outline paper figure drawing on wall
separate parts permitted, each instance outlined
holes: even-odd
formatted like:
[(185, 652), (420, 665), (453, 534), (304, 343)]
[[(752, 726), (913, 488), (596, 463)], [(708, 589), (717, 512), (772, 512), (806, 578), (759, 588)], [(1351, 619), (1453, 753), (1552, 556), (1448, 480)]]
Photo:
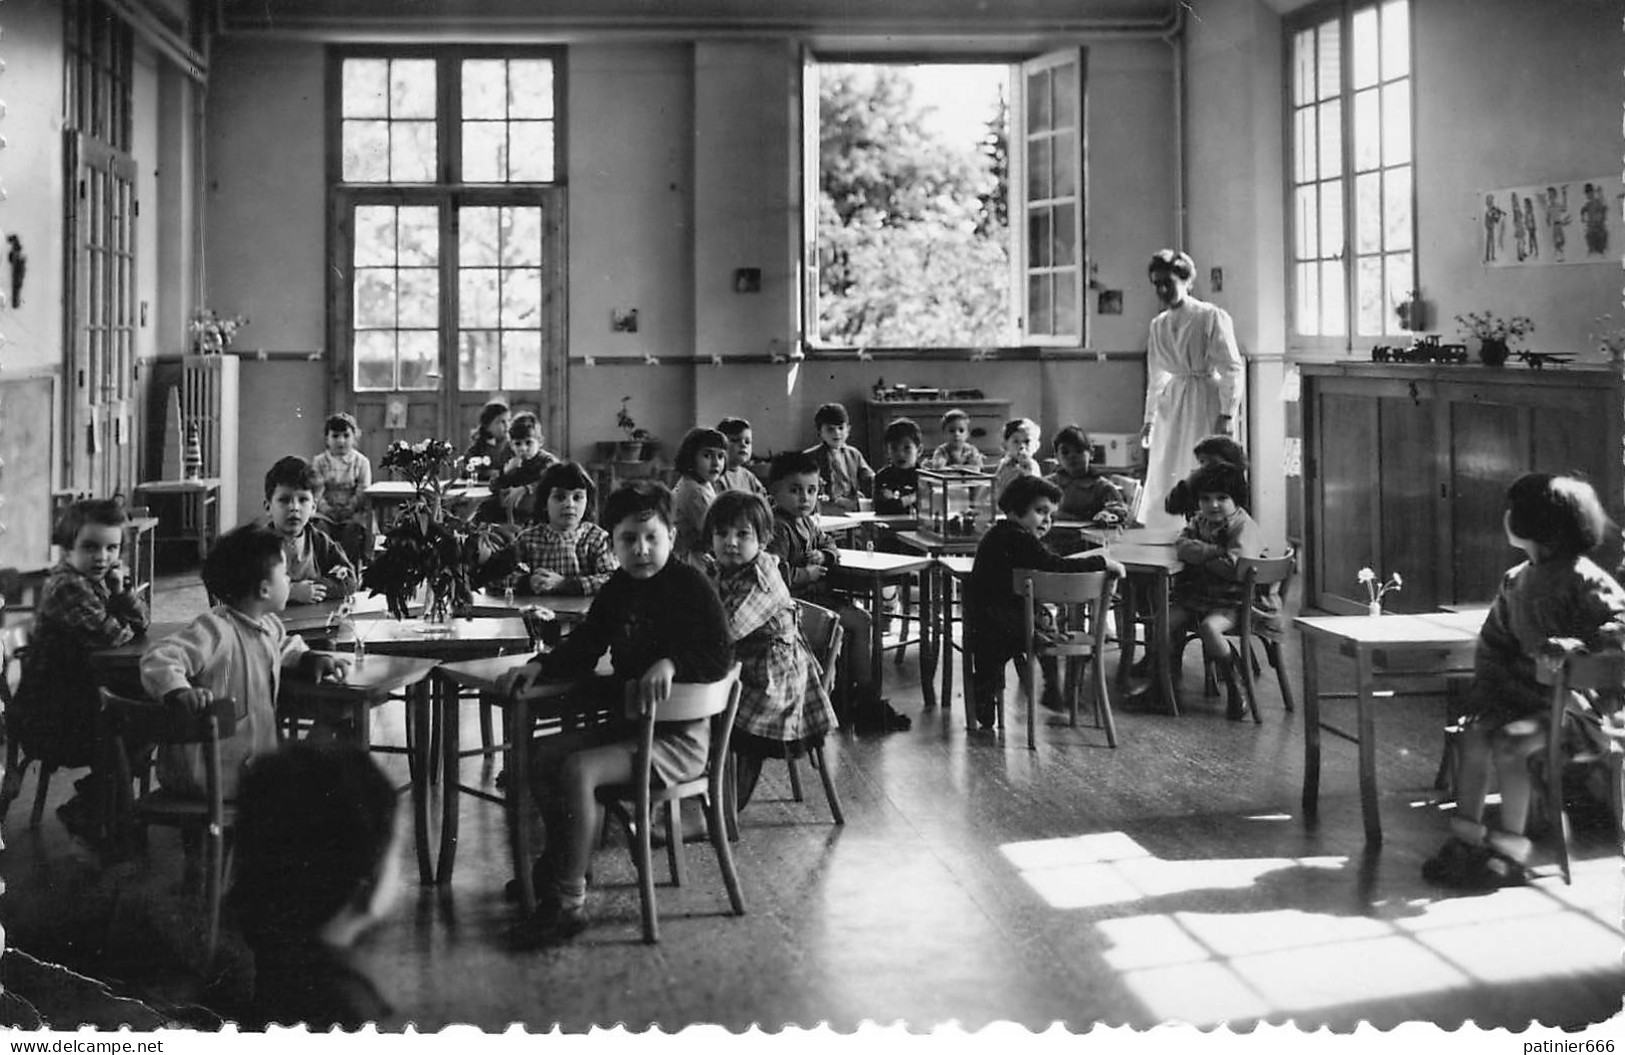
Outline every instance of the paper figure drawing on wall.
[[(1483, 262), (1486, 267), (1548, 266), (1612, 262), (1608, 247), (1619, 244), (1625, 233), (1620, 231), (1625, 190), (1617, 176), (1543, 183), (1484, 192), (1482, 210), (1475, 220), (1483, 232)], [(1571, 244), (1570, 233), (1577, 235)]]
[(9, 234), (7, 238), (9, 249), (7, 257), (10, 267), (10, 304), (14, 307), (20, 306), (22, 292), (27, 266), (27, 257), (19, 237), (15, 234)]
[(1596, 182), (1586, 182), (1583, 188), (1584, 200), (1580, 210), (1581, 223), (1587, 256), (1607, 257), (1608, 253), (1608, 205), (1602, 189)]

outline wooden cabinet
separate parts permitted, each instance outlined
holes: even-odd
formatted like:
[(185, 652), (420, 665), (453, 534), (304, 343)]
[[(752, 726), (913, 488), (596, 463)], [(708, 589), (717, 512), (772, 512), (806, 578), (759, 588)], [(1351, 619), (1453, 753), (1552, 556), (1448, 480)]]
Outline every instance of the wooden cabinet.
[(1372, 567), (1383, 577), (1397, 570), (1404, 578), (1404, 590), (1385, 599), (1385, 607), (1397, 611), (1427, 611), (1441, 604), (1486, 602), (1493, 597), (1503, 572), (1522, 557), (1507, 544), (1502, 526), (1504, 493), (1514, 478), (1526, 471), (1582, 474), (1592, 481), (1612, 517), (1625, 514), (1625, 475), (1622, 471), (1622, 436), (1625, 432), (1625, 387), (1617, 375), (1601, 369), (1534, 370), (1349, 363), (1302, 365), (1307, 604), (1334, 612), (1356, 612), (1364, 609), (1364, 591), (1355, 581), (1359, 568)]
[(942, 441), (940, 423), (942, 414), (951, 409), (962, 409), (970, 419), (971, 441), (992, 464), (1002, 457), (1002, 428), (1011, 417), (1010, 400), (990, 399), (950, 401), (933, 400), (870, 400), (866, 401), (866, 435), (861, 440), (863, 449), (871, 465), (878, 470), (889, 462), (884, 441), (884, 429), (895, 418), (907, 417), (918, 424), (924, 438), (922, 458), (930, 454)]

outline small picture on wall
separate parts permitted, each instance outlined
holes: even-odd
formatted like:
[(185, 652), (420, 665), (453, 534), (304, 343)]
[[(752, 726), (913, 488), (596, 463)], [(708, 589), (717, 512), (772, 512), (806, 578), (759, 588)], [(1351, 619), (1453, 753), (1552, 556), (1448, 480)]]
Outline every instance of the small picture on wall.
[(734, 292), (744, 294), (760, 293), (761, 289), (761, 268), (737, 268), (734, 273)]
[(1100, 315), (1120, 315), (1123, 311), (1123, 293), (1119, 290), (1104, 290), (1099, 293), (1097, 300), (1097, 310)]
[(613, 332), (628, 333), (638, 333), (638, 310), (634, 308), (629, 309), (613, 308), (612, 313), (611, 327)]
[(1475, 232), (1483, 265), (1488, 268), (1557, 266), (1562, 264), (1617, 263), (1625, 245), (1625, 188), (1618, 176), (1557, 181), (1481, 192)]

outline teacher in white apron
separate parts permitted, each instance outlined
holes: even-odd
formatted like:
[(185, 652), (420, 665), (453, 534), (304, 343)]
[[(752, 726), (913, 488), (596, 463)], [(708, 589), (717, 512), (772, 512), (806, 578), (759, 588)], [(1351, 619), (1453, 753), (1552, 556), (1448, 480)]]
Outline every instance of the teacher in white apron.
[(1152, 530), (1170, 537), (1183, 527), (1182, 519), (1164, 511), (1164, 500), (1171, 488), (1197, 466), (1192, 450), (1203, 437), (1221, 432), (1239, 439), (1245, 380), (1244, 365), (1234, 336), (1232, 320), (1225, 310), (1189, 295), (1196, 269), (1191, 257), (1183, 252), (1163, 248), (1153, 255), (1147, 273), (1164, 309), (1150, 322), (1147, 363), (1148, 380), (1141, 440), (1149, 449), (1141, 520)]

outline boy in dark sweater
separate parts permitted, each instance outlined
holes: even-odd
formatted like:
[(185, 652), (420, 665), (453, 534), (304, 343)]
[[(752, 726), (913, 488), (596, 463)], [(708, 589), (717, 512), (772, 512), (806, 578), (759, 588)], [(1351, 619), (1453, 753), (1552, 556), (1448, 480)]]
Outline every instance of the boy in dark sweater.
[[(670, 492), (658, 482), (636, 481), (621, 486), (607, 499), (604, 517), (620, 567), (599, 592), (583, 623), (551, 652), (539, 655), (508, 678), (508, 686), (529, 684), (538, 678), (567, 679), (588, 676), (608, 650), (614, 676), (592, 684), (591, 690), (614, 717), (608, 723), (539, 740), (531, 776), (546, 828), (546, 848), (534, 871), (548, 881), (538, 888), (538, 912), (515, 931), (515, 944), (525, 949), (566, 942), (586, 927), (586, 871), (601, 823), (596, 789), (631, 781), (637, 752), (636, 721), (621, 714), (624, 685), (635, 681), (644, 708), (665, 700), (674, 682), (707, 683), (725, 678), (734, 660), (728, 621), (715, 589), (703, 573), (680, 561), (671, 560), (674, 538)], [(658, 724), (653, 747), (654, 777), (669, 787), (703, 771), (709, 748), (709, 721), (701, 720)]]
[(913, 514), (916, 508), (918, 484), (918, 458), (923, 442), (920, 428), (914, 421), (906, 417), (893, 420), (885, 429), (884, 438), (888, 453), (889, 463), (876, 474), (874, 485), (874, 510), (880, 514)]
[[(1062, 493), (1055, 485), (1038, 476), (1021, 475), (1014, 478), (1000, 495), (999, 506), (1005, 514), (980, 541), (967, 587), (965, 608), (973, 639), (974, 705), (978, 722), (983, 729), (992, 728), (1004, 689), (1004, 667), (1010, 660), (1026, 653), (1023, 600), (1014, 590), (1012, 578), (1014, 569), (1078, 572), (1108, 571), (1121, 578), (1125, 569), (1098, 550), (1071, 558), (1060, 556), (1043, 543)], [(1043, 674), (1046, 682), (1042, 698), (1045, 708), (1061, 709), (1056, 665), (1051, 657), (1043, 662)]]

